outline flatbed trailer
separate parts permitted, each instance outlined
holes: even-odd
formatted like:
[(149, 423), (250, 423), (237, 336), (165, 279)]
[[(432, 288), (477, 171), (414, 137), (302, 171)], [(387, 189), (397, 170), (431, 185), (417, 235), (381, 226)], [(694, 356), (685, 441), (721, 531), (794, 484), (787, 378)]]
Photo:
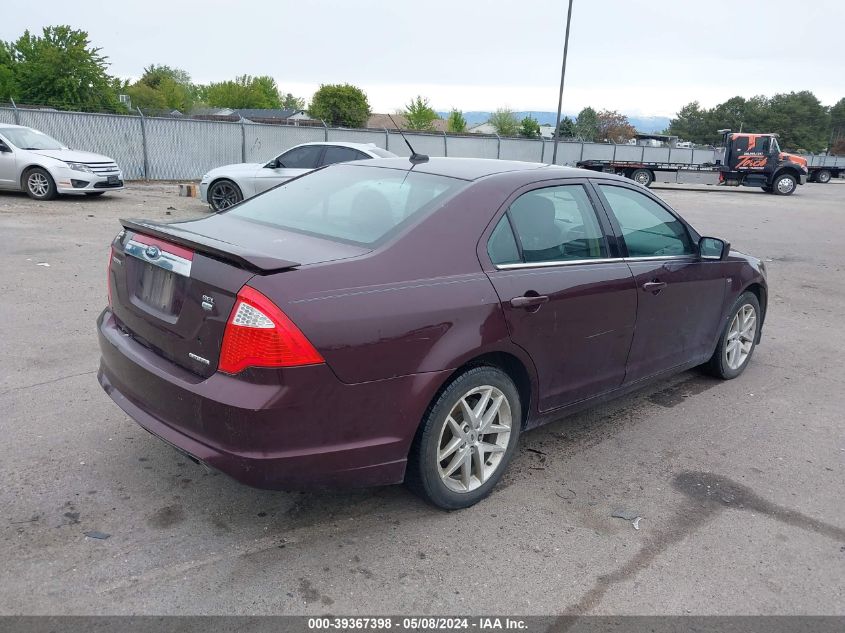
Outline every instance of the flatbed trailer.
[[(780, 151), (776, 136), (771, 134), (735, 134), (723, 129), (724, 146), (717, 149), (699, 149), (675, 147), (659, 147), (644, 145), (615, 145), (608, 156), (583, 158), (575, 163), (578, 167), (621, 175), (632, 179), (645, 186), (658, 182), (759, 187), (765, 191), (785, 195), (793, 193), (797, 187), (808, 181), (826, 183), (833, 178), (845, 175), (845, 157), (814, 155), (801, 156)], [(645, 139), (670, 138), (657, 135), (641, 135)]]

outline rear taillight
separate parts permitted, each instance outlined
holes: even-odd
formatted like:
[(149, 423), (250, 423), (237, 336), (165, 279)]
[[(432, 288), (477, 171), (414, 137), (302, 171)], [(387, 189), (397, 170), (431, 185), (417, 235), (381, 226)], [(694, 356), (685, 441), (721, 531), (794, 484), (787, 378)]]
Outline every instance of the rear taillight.
[(244, 286), (239, 292), (225, 329), (218, 369), (223, 372), (235, 374), (248, 367), (288, 367), (324, 363), (322, 357), (293, 322), (267, 297), (251, 287)]
[(112, 309), (112, 300), (111, 277), (111, 272), (112, 260), (114, 256), (114, 249), (112, 245), (109, 251), (109, 257), (107, 267), (107, 285), (108, 307)]

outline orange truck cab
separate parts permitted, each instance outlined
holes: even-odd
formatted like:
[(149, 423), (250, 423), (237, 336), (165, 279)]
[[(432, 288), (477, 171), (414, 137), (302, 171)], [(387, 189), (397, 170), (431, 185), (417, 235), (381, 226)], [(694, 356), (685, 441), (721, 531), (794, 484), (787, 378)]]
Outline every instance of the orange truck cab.
[(806, 184), (808, 176), (808, 164), (806, 159), (798, 155), (781, 151), (776, 134), (733, 133), (729, 130), (720, 130), (724, 138), (723, 156), (716, 161), (720, 168), (720, 181), (723, 185), (760, 187), (765, 191), (781, 195), (791, 195), (799, 185)]

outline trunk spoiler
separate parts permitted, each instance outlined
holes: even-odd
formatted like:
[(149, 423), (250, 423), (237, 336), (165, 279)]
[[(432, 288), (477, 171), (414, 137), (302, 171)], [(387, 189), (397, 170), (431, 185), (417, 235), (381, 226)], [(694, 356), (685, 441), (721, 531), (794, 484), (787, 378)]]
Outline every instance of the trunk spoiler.
[(140, 233), (159, 238), (192, 249), (210, 257), (232, 263), (257, 274), (267, 274), (299, 266), (302, 264), (271, 255), (254, 251), (241, 246), (185, 230), (169, 224), (142, 220), (120, 219), (122, 226), (129, 231)]

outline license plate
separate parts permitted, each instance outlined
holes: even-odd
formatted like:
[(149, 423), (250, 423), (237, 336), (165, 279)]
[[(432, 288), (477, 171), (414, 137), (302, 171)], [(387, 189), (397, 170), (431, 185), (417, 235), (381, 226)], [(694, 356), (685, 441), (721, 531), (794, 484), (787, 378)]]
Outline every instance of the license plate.
[(172, 272), (144, 262), (139, 286), (136, 294), (141, 301), (151, 307), (166, 313), (172, 313), (176, 282), (176, 275)]
[(107, 183), (110, 184), (118, 184), (119, 182), (118, 176), (114, 175), (111, 175), (107, 176)]

